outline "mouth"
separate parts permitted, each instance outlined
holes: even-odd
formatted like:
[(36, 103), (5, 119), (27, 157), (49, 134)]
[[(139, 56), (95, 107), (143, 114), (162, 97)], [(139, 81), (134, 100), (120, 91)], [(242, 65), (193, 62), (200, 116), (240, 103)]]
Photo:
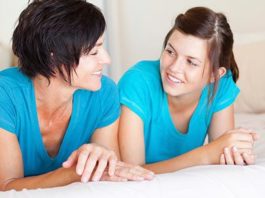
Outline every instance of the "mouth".
[(102, 75), (102, 70), (98, 70), (100, 71), (97, 71), (91, 74), (99, 77), (103, 76)]
[(175, 84), (179, 84), (177, 85), (182, 84), (185, 82), (180, 79), (168, 73), (166, 73), (166, 77), (168, 81), (172, 84), (172, 83)]

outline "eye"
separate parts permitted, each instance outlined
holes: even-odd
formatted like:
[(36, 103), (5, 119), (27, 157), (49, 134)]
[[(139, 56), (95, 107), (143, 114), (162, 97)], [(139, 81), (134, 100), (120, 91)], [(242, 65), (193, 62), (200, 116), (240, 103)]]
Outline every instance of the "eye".
[(165, 49), (165, 50), (170, 56), (174, 56), (175, 54), (173, 50), (169, 49)]
[(98, 50), (94, 51), (96, 52), (91, 52), (90, 55), (94, 56), (98, 54)]
[(195, 63), (189, 59), (187, 61), (189, 65), (195, 66), (195, 67), (199, 65)]

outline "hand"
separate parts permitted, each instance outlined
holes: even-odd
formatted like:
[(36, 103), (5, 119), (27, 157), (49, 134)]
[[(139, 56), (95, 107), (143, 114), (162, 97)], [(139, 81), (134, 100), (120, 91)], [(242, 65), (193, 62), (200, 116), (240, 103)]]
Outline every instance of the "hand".
[(117, 158), (116, 154), (114, 152), (104, 148), (95, 144), (84, 144), (78, 149), (72, 153), (69, 157), (63, 164), (63, 168), (68, 168), (76, 164), (76, 173), (81, 176), (81, 181), (84, 182), (88, 182), (92, 175), (93, 172), (93, 175), (92, 180), (94, 181), (98, 181), (102, 176), (104, 171), (107, 167), (108, 165), (108, 172), (109, 176), (113, 176), (116, 168)]
[(224, 148), (224, 153), (221, 154), (220, 159), (220, 164), (223, 165), (251, 165), (255, 163), (255, 155), (251, 154), (244, 153), (240, 154), (238, 151), (238, 150), (235, 146), (231, 148), (233, 149), (226, 148), (228, 147)]
[(150, 171), (139, 166), (137, 166), (118, 161), (116, 165), (115, 173), (113, 176), (109, 176), (106, 172), (104, 173), (101, 179), (103, 181), (126, 181), (130, 180), (131, 181), (135, 181), (150, 180), (154, 178), (154, 173)]
[(212, 142), (213, 145), (217, 145), (218, 148), (222, 150), (219, 150), (220, 153), (223, 153), (223, 149), (226, 147), (230, 149), (234, 146), (237, 148), (240, 154), (244, 153), (251, 154), (252, 152), (254, 142), (258, 139), (258, 134), (255, 132), (251, 130), (240, 128), (235, 128), (237, 129), (230, 130), (225, 133), (221, 136)]

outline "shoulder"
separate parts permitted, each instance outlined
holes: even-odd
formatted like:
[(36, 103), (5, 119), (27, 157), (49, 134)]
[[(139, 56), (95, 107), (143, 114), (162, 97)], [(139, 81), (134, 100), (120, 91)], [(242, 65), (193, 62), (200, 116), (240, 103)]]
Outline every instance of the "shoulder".
[(160, 61), (158, 60), (150, 61), (152, 60), (144, 60), (146, 61), (141, 61), (132, 66), (125, 74), (126, 75), (128, 73), (135, 73), (139, 75), (147, 75), (149, 77), (154, 76), (158, 76), (160, 72)]
[(127, 70), (121, 78), (118, 84), (119, 88), (122, 89), (133, 85), (140, 86), (142, 89), (145, 85), (146, 86), (150, 89), (152, 86), (156, 86), (160, 84), (161, 83), (160, 76), (160, 63), (159, 59), (154, 61), (141, 61), (137, 63)]
[(213, 103), (214, 111), (215, 112), (222, 110), (234, 103), (240, 91), (240, 90), (234, 81), (232, 75), (232, 73), (229, 69), (226, 74), (220, 79), (218, 85), (216, 95), (215, 95)]
[(236, 96), (239, 92), (240, 91), (238, 87), (234, 81), (233, 78), (232, 73), (229, 69), (226, 74), (220, 78), (217, 90), (217, 94), (218, 96), (225, 95), (231, 95), (236, 94)]
[(102, 83), (101, 88), (99, 91), (103, 92), (110, 89), (116, 89), (117, 87), (116, 83), (110, 78), (107, 76), (103, 76), (101, 82)]
[(6, 89), (10, 89), (15, 90), (13, 89), (20, 88), (26, 86), (28, 86), (30, 83), (31, 79), (24, 75), (19, 69), (20, 68), (14, 67), (12, 67), (1, 71), (0, 74), (0, 85), (1, 87)]

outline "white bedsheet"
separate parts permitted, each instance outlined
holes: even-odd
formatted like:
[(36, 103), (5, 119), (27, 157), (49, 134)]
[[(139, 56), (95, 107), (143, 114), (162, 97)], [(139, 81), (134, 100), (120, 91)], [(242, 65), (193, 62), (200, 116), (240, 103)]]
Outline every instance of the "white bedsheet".
[(47, 189), (25, 190), (18, 192), (13, 190), (8, 192), (0, 193), (0, 198), (7, 198), (11, 197), (26, 198), (58, 197), (67, 198), (73, 197), (78, 198), (84, 197), (89, 198), (95, 198), (110, 197), (121, 198), (130, 197), (134, 198), (161, 197), (183, 198), (190, 197), (202, 197), (206, 198), (210, 197), (219, 198), (237, 198), (251, 197), (260, 198), (265, 197), (265, 187), (264, 183), (265, 177), (265, 114), (238, 114), (236, 117), (236, 125), (239, 126), (251, 128), (259, 132), (261, 136), (260, 140), (255, 144), (255, 151), (258, 156), (256, 165), (248, 166), (217, 166), (213, 165), (209, 166), (199, 166), (181, 170), (174, 173), (157, 175), (154, 180), (150, 181), (136, 182), (126, 182), (122, 183), (108, 182), (89, 183), (85, 184), (79, 183), (74, 183), (67, 186)]

